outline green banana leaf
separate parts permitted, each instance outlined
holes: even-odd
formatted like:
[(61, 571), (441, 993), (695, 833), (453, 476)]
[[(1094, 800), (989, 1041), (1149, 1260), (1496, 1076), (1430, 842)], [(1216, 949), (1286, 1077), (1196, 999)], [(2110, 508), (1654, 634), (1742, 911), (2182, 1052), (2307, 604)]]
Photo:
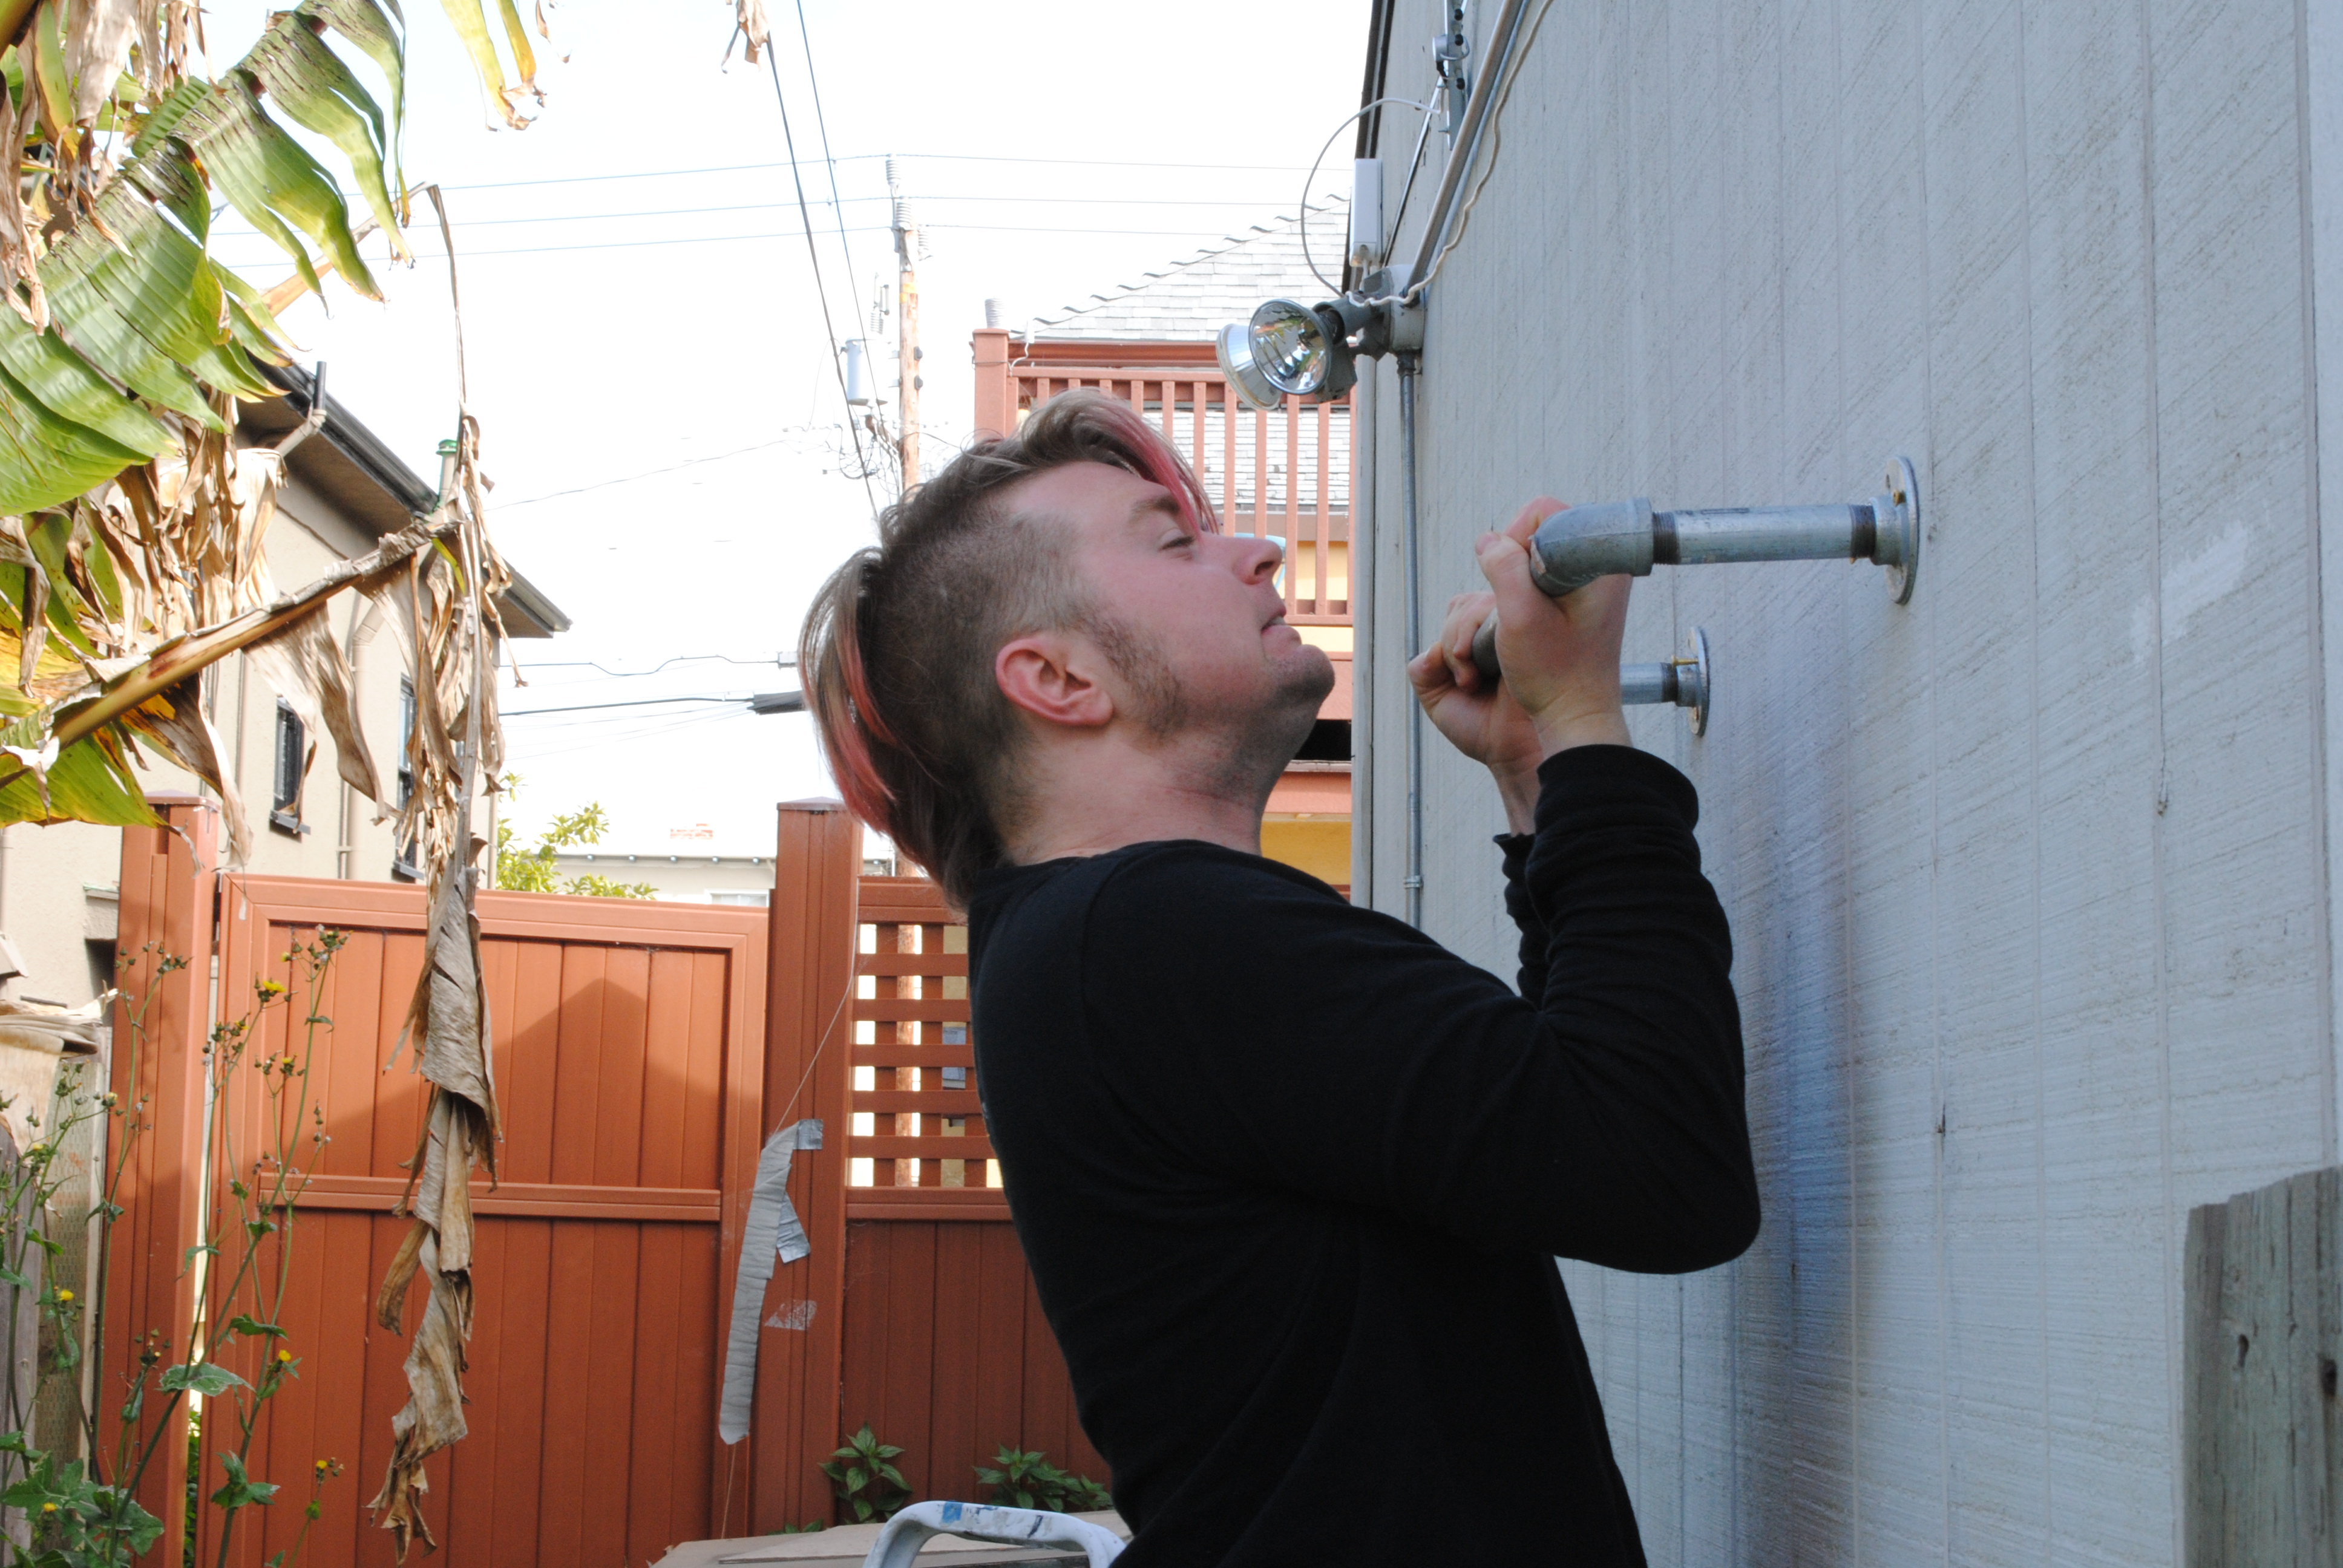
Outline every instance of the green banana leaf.
[[(145, 801), (142, 788), (122, 751), (124, 740), (104, 730), (61, 750), (46, 769), (45, 787), (30, 773), (20, 773), (0, 788), (0, 823), (80, 821), (120, 826), (156, 826), (161, 821)], [(38, 747), (47, 732), (41, 715), (18, 719), (0, 731), (0, 744)]]

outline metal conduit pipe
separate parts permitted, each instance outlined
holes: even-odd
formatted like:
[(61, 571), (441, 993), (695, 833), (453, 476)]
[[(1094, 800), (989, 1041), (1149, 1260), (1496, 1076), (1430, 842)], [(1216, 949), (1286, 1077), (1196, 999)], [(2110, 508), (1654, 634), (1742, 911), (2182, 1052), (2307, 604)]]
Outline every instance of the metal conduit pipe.
[[(1865, 502), (1759, 508), (1654, 511), (1646, 499), (1594, 504), (1554, 513), (1543, 521), (1529, 543), (1533, 578), (1541, 590), (1556, 598), (1606, 575), (1647, 576), (1655, 564), (1678, 565), (1834, 558), (1872, 562), (1887, 569), (1889, 588), (1896, 603), (1908, 603), (1916, 579), (1922, 538), (1916, 477), (1910, 460), (1898, 457), (1886, 466), (1886, 490)], [(1493, 615), (1475, 637), (1473, 657), (1484, 675), (1501, 674), (1495, 648), (1497, 620)]]
[(1504, 76), (1514, 37), (1526, 9), (1526, 0), (1505, 0), (1492, 25), (1483, 59), (1471, 90), (1461, 124), (1427, 219), (1420, 246), (1409, 276), (1413, 279), (1426, 279), (1448, 234), (1466, 176), (1475, 161), (1495, 95)]
[[(1419, 357), (1411, 351), (1396, 355), (1400, 395), (1406, 646), (1411, 660), (1421, 648), (1421, 598), (1417, 495), (1416, 388)], [(1423, 861), (1423, 709), (1411, 689), (1407, 694), (1406, 769), (1406, 836), (1403, 886), (1405, 922), (1413, 929), (1422, 927)]]

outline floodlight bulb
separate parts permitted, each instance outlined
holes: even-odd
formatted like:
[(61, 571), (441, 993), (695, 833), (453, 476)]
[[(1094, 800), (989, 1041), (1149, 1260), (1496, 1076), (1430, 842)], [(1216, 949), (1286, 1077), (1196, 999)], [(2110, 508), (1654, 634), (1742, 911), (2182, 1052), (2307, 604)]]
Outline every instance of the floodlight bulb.
[(1282, 393), (1308, 397), (1324, 388), (1332, 367), (1332, 355), (1324, 327), (1314, 311), (1291, 299), (1272, 299), (1257, 307), (1249, 323), (1251, 357), (1265, 379)]

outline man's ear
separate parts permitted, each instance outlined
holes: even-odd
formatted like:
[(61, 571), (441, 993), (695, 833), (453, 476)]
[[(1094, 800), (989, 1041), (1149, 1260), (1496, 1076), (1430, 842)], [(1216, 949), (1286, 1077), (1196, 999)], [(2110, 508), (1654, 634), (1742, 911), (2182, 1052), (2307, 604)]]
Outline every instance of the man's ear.
[(995, 678), (1001, 690), (1013, 705), (1044, 721), (1071, 728), (1101, 728), (1111, 721), (1115, 712), (1112, 696), (1091, 673), (1098, 658), (1087, 640), (1053, 631), (1020, 637), (1004, 645), (995, 657)]

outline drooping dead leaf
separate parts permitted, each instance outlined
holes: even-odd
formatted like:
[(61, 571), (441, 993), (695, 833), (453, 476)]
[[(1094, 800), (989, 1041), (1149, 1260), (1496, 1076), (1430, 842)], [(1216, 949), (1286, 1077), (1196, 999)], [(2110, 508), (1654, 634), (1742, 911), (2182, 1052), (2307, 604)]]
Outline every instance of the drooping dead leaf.
[(744, 61), (752, 65), (760, 63), (763, 51), (769, 46), (769, 24), (763, 0), (737, 0), (735, 39), (744, 42)]
[(141, 33), (141, 13), (151, 8), (134, 0), (76, 0), (66, 23), (65, 65), (70, 88), (73, 122), (83, 129), (94, 126), (100, 111), (113, 96), (116, 82), (130, 64), (132, 47)]
[(467, 1434), (460, 1380), (475, 1309), (471, 1274), (475, 1232), (468, 1181), (476, 1161), (494, 1171), (495, 1101), (486, 1050), (486, 1003), (478, 978), (478, 922), (469, 909), (468, 866), (435, 890), (427, 960), (408, 1022), (418, 1032), (418, 1070), (435, 1085), (423, 1140), (402, 1204), (415, 1218), (377, 1294), (377, 1320), (392, 1332), (401, 1332), (406, 1292), (419, 1272), (429, 1293), (405, 1365), (411, 1400), (393, 1419), (394, 1450), (382, 1489), (368, 1507), (393, 1534), (401, 1559), (415, 1534), (436, 1546), (420, 1505), (427, 1487), (423, 1461)]
[[(374, 761), (364, 737), (352, 690), (352, 675), (347, 658), (332, 632), (327, 604), (322, 603), (273, 636), (252, 645), (246, 651), (281, 698), (292, 708), (313, 738), (320, 725), (335, 739), (339, 777), (369, 800), (379, 799), (380, 787)], [(308, 770), (308, 758), (304, 756), (303, 773)]]
[(249, 859), (250, 828), (229, 769), (224, 766), (224, 749), (202, 706), (200, 676), (191, 675), (173, 687), (151, 698), (124, 717), (130, 729), (157, 742), (165, 752), (189, 772), (208, 782), (220, 794), (232, 860), (239, 864)]
[(434, 1544), (422, 1510), (427, 1457), (466, 1435), (461, 1374), (473, 1320), (471, 1172), (479, 1164), (494, 1177), (498, 1120), (488, 1050), (489, 1026), (480, 978), (478, 922), (472, 910), (483, 842), (473, 833), (474, 803), (498, 758), (493, 707), (494, 596), (510, 578), (485, 533), (476, 421), (461, 417), (454, 474), (442, 510), (459, 524), (446, 548), (414, 557), (401, 580), (378, 586), (402, 637), (412, 640), (417, 711), (407, 758), (415, 786), (397, 830), (426, 851), (433, 869), (423, 970), (393, 1058), (413, 1038), (417, 1070), (434, 1085), (426, 1127), (402, 1206), (415, 1221), (377, 1296), (377, 1321), (397, 1331), (409, 1286), (419, 1274), (429, 1293), (405, 1366), (411, 1399), (393, 1420), (394, 1449), (383, 1485), (369, 1506), (402, 1556), (416, 1534)]

